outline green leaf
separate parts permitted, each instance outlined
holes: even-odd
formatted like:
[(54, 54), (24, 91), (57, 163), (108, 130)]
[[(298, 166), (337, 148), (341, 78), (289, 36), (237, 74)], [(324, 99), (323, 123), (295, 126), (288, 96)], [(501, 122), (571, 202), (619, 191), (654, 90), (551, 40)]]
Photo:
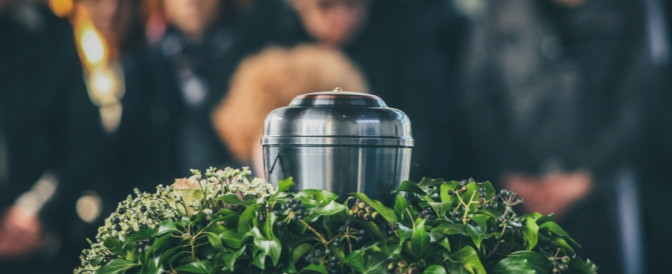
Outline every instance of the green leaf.
[(205, 232), (205, 233), (210, 244), (215, 250), (223, 250), (224, 248), (222, 244), (222, 241), (218, 235), (212, 232)]
[(293, 183), (293, 179), (294, 178), (290, 177), (289, 178), (282, 180), (279, 181), (278, 184), (277, 192), (284, 192), (288, 190), (293, 186), (296, 185)]
[(235, 268), (235, 264), (238, 258), (245, 252), (246, 248), (246, 246), (242, 246), (242, 247), (236, 250), (235, 252), (231, 253), (225, 253), (225, 255), (223, 255), (223, 260), (232, 272)]
[(344, 264), (349, 266), (354, 270), (358, 272), (363, 272), (365, 271), (364, 266), (364, 254), (362, 250), (355, 250), (347, 256), (342, 262)]
[(175, 223), (169, 220), (165, 220), (161, 222), (157, 235), (161, 235), (174, 232), (174, 231), (178, 231), (177, 230)]
[(326, 204), (334, 200), (338, 199), (338, 195), (328, 191), (320, 189), (306, 189), (296, 193), (295, 197), (304, 203), (310, 204), (310, 200), (314, 199), (319, 204)]
[(311, 250), (312, 245), (309, 243), (303, 243), (295, 248), (292, 252), (292, 261), (295, 263), (300, 259), (308, 252)]
[(255, 218), (256, 212), (260, 207), (260, 204), (255, 204), (246, 208), (241, 215), (238, 222), (238, 232), (242, 234), (250, 230), (252, 220)]
[(527, 273), (531, 274), (540, 273), (549, 273), (553, 268), (552, 262), (542, 254), (531, 251), (518, 251), (511, 254), (497, 263), (493, 269), (493, 273)]
[(325, 266), (321, 264), (317, 265), (315, 264), (311, 264), (301, 269), (301, 273), (318, 273), (327, 274), (328, 272)]
[(236, 249), (241, 248), (242, 245), (243, 247), (243, 242), (249, 237), (252, 235), (247, 233), (243, 234), (240, 234), (235, 231), (236, 230), (230, 229), (219, 234), (219, 238), (221, 238), (226, 245), (232, 248)]
[(234, 205), (241, 205), (246, 207), (256, 203), (256, 200), (241, 200), (237, 195), (233, 194), (227, 194), (219, 197), (218, 200), (222, 201), (227, 204)]
[(536, 222), (536, 221), (533, 216), (527, 216), (525, 217), (526, 221), (526, 225), (523, 230), (523, 234), (525, 241), (525, 245), (527, 250), (531, 250), (537, 245), (538, 239), (538, 235), (539, 227)]
[(111, 252), (118, 254), (122, 254), (124, 252), (122, 247), (122, 243), (116, 238), (112, 237), (109, 237), (104, 240), (103, 245), (108, 248)]
[(442, 203), (448, 203), (452, 204), (455, 200), (455, 198), (454, 194), (450, 195), (448, 194), (449, 190), (455, 190), (456, 187), (459, 183), (456, 181), (452, 181), (441, 184), (439, 189), (440, 191), (440, 198)]
[(274, 266), (278, 263), (282, 250), (282, 246), (279, 240), (272, 235), (273, 239), (268, 239), (262, 235), (258, 228), (253, 227), (251, 231), (254, 238), (254, 244), (257, 251), (255, 255), (255, 260), (263, 267), (266, 256), (270, 256)]
[(362, 224), (363, 226), (366, 230), (374, 235), (376, 239), (385, 241), (386, 238), (385, 237), (380, 230), (378, 226), (375, 222), (371, 221), (367, 222), (365, 222)]
[(569, 236), (569, 234), (556, 223), (553, 221), (547, 221), (540, 225), (539, 224), (539, 229), (544, 231), (548, 233), (549, 235), (554, 234), (562, 237), (568, 240), (573, 244), (579, 247), (581, 246), (573, 239)]
[(445, 268), (441, 265), (435, 264), (436, 265), (431, 265), (427, 267), (423, 273), (424, 274), (447, 274), (447, 272)]
[(97, 273), (106, 274), (111, 274), (122, 273), (133, 268), (140, 266), (140, 264), (126, 260), (122, 259), (113, 259), (108, 263), (98, 270)]
[(480, 226), (476, 225), (467, 224), (466, 230), (471, 239), (477, 248), (480, 250), (480, 247), (481, 243), (485, 236), (486, 232)]
[(423, 177), (421, 180), (417, 185), (422, 188), (428, 188), (433, 186), (434, 187), (439, 187), (443, 184), (447, 183), (446, 181), (442, 179), (438, 179)]
[(399, 241), (397, 246), (393, 252), (394, 255), (400, 255), (405, 245), (407, 240), (411, 238), (413, 234), (413, 230), (403, 225), (399, 224), (398, 225), (399, 229), (397, 230), (399, 234)]
[[(485, 269), (478, 256), (477, 252), (470, 246), (466, 246), (459, 250), (449, 255), (448, 260), (449, 260), (460, 265), (467, 271), (470, 273), (474, 273), (478, 274), (482, 273), (486, 273)], [(449, 269), (450, 273), (454, 272)]]
[(588, 259), (585, 261), (581, 260), (580, 258), (576, 257), (577, 258), (572, 258), (568, 264), (570, 273), (579, 273), (592, 274), (597, 273), (598, 269), (598, 268), (592, 261)]
[(447, 235), (452, 235), (457, 234), (464, 235), (468, 235), (466, 231), (466, 226), (462, 224), (457, 224), (443, 223), (436, 227), (431, 230), (432, 233), (439, 233)]
[(353, 196), (359, 199), (364, 202), (370, 206), (382, 216), (386, 221), (391, 222), (397, 222), (397, 218), (393, 210), (383, 205), (380, 201), (371, 199), (366, 195), (363, 193), (358, 193), (360, 192), (351, 194)]
[(173, 235), (167, 234), (160, 237), (155, 240), (150, 248), (147, 252), (147, 253), (151, 253), (155, 251), (164, 247), (165, 242), (169, 240), (172, 236)]
[(413, 232), (411, 239), (411, 251), (413, 256), (418, 260), (424, 258), (426, 253), (432, 251), (428, 250), (430, 240), (426, 230), (425, 229), (425, 218), (420, 221), (416, 221), (416, 226), (414, 227)]
[(575, 253), (574, 249), (570, 246), (564, 238), (560, 238), (558, 237), (553, 240), (557, 245), (562, 247), (571, 252), (571, 253)]
[(398, 192), (402, 191), (416, 193), (422, 195), (426, 195), (427, 193), (420, 188), (417, 184), (411, 181), (403, 181), (399, 187), (394, 191)]
[(200, 273), (205, 274), (209, 273), (211, 268), (212, 268), (211, 262), (206, 260), (201, 260), (199, 261), (195, 261), (190, 263), (186, 265), (181, 266), (175, 269), (175, 270), (179, 272), (196, 273)]
[(323, 206), (320, 206), (314, 209), (311, 213), (306, 219), (309, 223), (313, 222), (317, 219), (322, 216), (328, 216), (336, 214), (347, 210), (346, 206), (335, 201), (330, 201), (327, 205)]

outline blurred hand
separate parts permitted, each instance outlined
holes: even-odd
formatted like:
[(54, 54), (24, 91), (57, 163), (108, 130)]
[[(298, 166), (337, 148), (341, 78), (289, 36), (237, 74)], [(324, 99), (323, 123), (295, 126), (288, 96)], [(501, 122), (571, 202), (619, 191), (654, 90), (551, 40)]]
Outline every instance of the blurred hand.
[(10, 208), (0, 220), (0, 258), (17, 258), (25, 256), (38, 248), (42, 245), (42, 238), (41, 223), (38, 216), (19, 207), (15, 206)]
[(519, 196), (525, 199), (523, 206), (526, 211), (535, 211), (544, 214), (554, 213), (559, 220), (567, 210), (573, 203), (586, 196), (590, 192), (592, 181), (590, 173), (582, 170), (569, 173), (561, 172), (553, 172), (537, 176), (531, 176), (515, 173), (506, 175), (504, 179), (505, 187), (510, 190), (518, 192)]

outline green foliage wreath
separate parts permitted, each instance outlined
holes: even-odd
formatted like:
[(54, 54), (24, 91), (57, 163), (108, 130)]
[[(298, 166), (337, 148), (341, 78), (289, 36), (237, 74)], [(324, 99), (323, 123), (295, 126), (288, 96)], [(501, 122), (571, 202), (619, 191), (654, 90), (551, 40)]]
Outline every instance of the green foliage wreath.
[(249, 169), (231, 169), (219, 170), (211, 168), (204, 175), (192, 169), (193, 176), (178, 180), (171, 186), (159, 186), (154, 194), (137, 192), (119, 204), (117, 210), (106, 219), (90, 248), (84, 250), (81, 257), (82, 263), (75, 273), (486, 273), (595, 273), (598, 267), (576, 255), (574, 247), (579, 245), (548, 216), (536, 213), (519, 215), (512, 208), (523, 201), (513, 192), (502, 190), (497, 194), (489, 182), (451, 181), (424, 179), (418, 183), (405, 181), (394, 192), (396, 198), (390, 207), (361, 193), (353, 193), (343, 200), (331, 192), (311, 189), (293, 192), (291, 179), (279, 182), (277, 189), (260, 179), (251, 179)]

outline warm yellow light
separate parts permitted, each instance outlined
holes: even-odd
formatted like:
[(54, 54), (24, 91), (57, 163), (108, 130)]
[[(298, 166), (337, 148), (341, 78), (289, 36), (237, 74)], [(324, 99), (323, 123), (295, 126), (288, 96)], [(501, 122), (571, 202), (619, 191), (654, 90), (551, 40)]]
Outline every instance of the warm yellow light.
[(73, 0), (49, 0), (49, 6), (53, 13), (60, 17), (64, 17), (70, 14), (71, 11), (73, 7)]
[(84, 56), (84, 60), (88, 67), (92, 67), (101, 65), (105, 65), (106, 60), (107, 56), (107, 49), (105, 45), (104, 39), (100, 33), (93, 27), (93, 25), (87, 22), (83, 22), (78, 37), (78, 42), (81, 50)]

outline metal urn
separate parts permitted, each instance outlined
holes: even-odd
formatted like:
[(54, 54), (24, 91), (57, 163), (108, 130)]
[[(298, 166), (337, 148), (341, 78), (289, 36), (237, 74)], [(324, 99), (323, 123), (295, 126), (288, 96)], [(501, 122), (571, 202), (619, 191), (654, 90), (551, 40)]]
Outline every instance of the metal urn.
[(262, 141), (265, 174), (270, 183), (276, 184), (280, 180), (292, 177), (299, 190), (308, 189), (323, 189), (337, 194), (343, 198), (352, 192), (362, 192), (375, 199), (387, 199), (391, 190), (395, 189), (402, 181), (408, 179), (413, 142), (410, 119), (402, 111), (387, 107), (383, 100), (376, 96), (362, 93), (340, 91), (337, 87), (339, 91), (310, 93), (295, 97), (288, 106), (273, 110), (266, 118)]

